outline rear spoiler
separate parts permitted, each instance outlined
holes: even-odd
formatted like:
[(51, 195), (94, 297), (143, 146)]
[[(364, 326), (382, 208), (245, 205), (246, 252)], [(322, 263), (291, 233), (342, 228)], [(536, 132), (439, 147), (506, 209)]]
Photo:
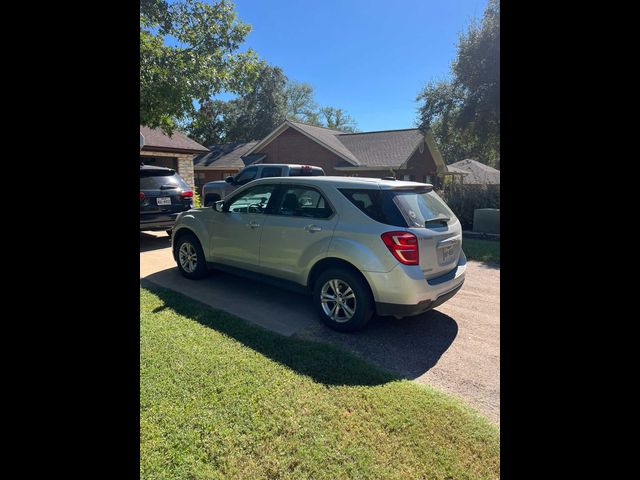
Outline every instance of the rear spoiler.
[(409, 191), (419, 193), (430, 193), (433, 189), (433, 184), (422, 184), (414, 186), (403, 186), (393, 187), (388, 190), (395, 191)]

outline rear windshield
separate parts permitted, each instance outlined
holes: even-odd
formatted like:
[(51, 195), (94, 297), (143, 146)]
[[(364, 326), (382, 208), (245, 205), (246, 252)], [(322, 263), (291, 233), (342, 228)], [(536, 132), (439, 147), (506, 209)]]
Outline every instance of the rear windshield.
[(341, 193), (369, 217), (381, 223), (407, 228), (424, 227), (426, 222), (441, 218), (448, 219), (453, 219), (454, 215), (451, 211), (435, 192), (431, 191), (425, 193), (413, 191), (352, 189), (340, 189)]
[(184, 181), (178, 174), (173, 171), (155, 170), (146, 170), (148, 171), (140, 170), (140, 190), (158, 190), (163, 186), (169, 187), (171, 186), (187, 190), (189, 189), (188, 185)]
[(324, 176), (325, 174), (321, 168), (317, 167), (306, 167), (303, 166), (299, 167), (290, 167), (289, 176)]

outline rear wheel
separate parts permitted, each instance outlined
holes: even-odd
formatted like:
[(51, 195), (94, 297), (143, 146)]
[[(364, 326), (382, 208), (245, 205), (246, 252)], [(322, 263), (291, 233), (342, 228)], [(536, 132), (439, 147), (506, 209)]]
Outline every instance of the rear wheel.
[(364, 280), (358, 275), (346, 269), (339, 268), (326, 270), (319, 275), (314, 286), (314, 303), (323, 322), (331, 328), (338, 331), (349, 332), (363, 328), (373, 315), (374, 309), (370, 292)]
[(176, 256), (178, 268), (183, 276), (190, 279), (199, 279), (205, 277), (208, 273), (204, 253), (199, 241), (192, 233), (187, 233), (180, 236), (176, 243)]

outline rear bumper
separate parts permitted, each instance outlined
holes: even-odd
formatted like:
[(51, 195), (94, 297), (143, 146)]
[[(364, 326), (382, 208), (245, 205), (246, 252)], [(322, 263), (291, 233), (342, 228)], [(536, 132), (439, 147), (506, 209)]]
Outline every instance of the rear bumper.
[(423, 313), (437, 307), (451, 298), (461, 289), (464, 281), (452, 290), (437, 297), (435, 301), (429, 300), (425, 300), (415, 305), (380, 303), (376, 302), (376, 313), (381, 316), (385, 316), (389, 315), (402, 318), (417, 315)]
[(399, 265), (389, 272), (384, 273), (374, 272), (362, 272), (370, 285), (375, 299), (377, 315), (390, 315), (401, 317), (416, 315), (434, 308), (448, 300), (456, 294), (462, 286), (465, 279), (466, 265), (466, 257), (462, 251), (457, 266), (452, 270), (439, 277), (427, 280), (419, 267), (410, 267)]
[(177, 216), (182, 212), (176, 212), (176, 213), (156, 215), (140, 215), (140, 231), (146, 231), (163, 230), (172, 229), (175, 224)]

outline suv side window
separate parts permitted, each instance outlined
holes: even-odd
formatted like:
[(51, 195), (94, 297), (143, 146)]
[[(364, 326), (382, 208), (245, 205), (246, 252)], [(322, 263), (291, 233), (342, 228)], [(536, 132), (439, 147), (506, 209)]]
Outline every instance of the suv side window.
[(283, 194), (280, 198), (279, 205), (274, 209), (276, 214), (280, 215), (306, 217), (312, 218), (325, 219), (331, 216), (333, 212), (332, 210), (320, 192), (312, 188), (300, 186), (285, 186)]
[(257, 174), (257, 167), (251, 167), (242, 171), (235, 179), (236, 184), (243, 185), (255, 179)]
[(225, 203), (223, 211), (227, 212), (260, 214), (262, 213), (269, 213), (269, 203), (276, 186), (277, 185), (260, 185), (250, 188), (238, 196)]
[(262, 173), (261, 174), (261, 178), (270, 177), (278, 177), (282, 176), (282, 167), (263, 167)]
[(389, 195), (385, 196), (380, 190), (358, 189), (338, 189), (342, 194), (361, 211), (373, 220), (384, 224), (402, 227), (408, 226), (395, 204), (391, 201)]

